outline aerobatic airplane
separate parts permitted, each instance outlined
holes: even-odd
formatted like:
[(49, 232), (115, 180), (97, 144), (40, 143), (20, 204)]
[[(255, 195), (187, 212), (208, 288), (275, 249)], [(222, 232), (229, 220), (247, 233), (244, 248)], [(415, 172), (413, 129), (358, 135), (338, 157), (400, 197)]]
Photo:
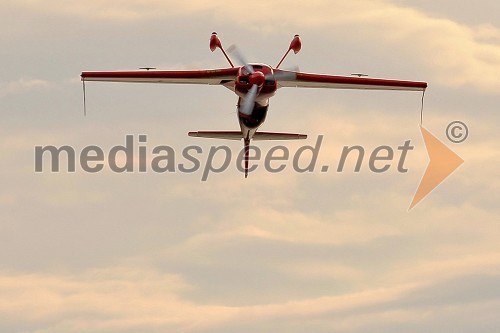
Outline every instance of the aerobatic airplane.
[(275, 68), (261, 63), (248, 63), (239, 51), (233, 45), (227, 50), (231, 53), (241, 66), (235, 67), (223, 47), (215, 31), (210, 37), (210, 48), (212, 52), (219, 48), (223, 53), (231, 67), (218, 69), (196, 70), (158, 70), (148, 67), (130, 71), (88, 71), (80, 73), (85, 89), (85, 81), (128, 82), (153, 83), (198, 84), (221, 85), (231, 90), (238, 96), (237, 113), (240, 127), (240, 131), (204, 131), (188, 132), (189, 136), (195, 137), (239, 140), (243, 139), (245, 151), (245, 178), (248, 174), (249, 146), (251, 140), (280, 140), (303, 139), (308, 137), (304, 134), (261, 132), (257, 131), (265, 120), (269, 105), (269, 99), (276, 94), (278, 88), (288, 87), (355, 89), (396, 90), (425, 91), (428, 83), (422, 82), (369, 78), (362, 74), (352, 74), (352, 76), (344, 76), (304, 73), (297, 70), (283, 70), (278, 68), (291, 50), (296, 54), (301, 50), (301, 41), (299, 35), (295, 35), (287, 51)]

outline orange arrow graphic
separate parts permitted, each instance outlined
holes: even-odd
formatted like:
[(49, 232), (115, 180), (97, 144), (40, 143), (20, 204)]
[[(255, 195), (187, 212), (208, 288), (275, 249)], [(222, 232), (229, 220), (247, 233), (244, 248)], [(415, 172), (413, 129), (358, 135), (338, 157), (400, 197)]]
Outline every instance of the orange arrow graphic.
[(442, 142), (421, 126), (420, 127), (421, 131), (430, 160), (426, 170), (422, 178), (408, 210), (410, 210), (414, 207), (451, 174), (455, 170), (465, 161), (451, 150)]

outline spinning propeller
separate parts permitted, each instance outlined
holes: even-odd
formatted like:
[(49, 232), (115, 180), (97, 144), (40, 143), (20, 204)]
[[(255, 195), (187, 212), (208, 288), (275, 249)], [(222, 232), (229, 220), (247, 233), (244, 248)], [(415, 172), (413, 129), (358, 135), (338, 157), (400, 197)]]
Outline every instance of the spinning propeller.
[[(291, 70), (274, 70), (272, 72), (265, 75), (259, 71), (255, 71), (252, 65), (250, 65), (242, 53), (237, 48), (235, 45), (231, 45), (228, 50), (236, 59), (239, 64), (245, 68), (248, 73), (248, 80), (252, 85), (243, 99), (243, 104), (240, 109), (240, 112), (246, 115), (251, 115), (255, 104), (255, 101), (259, 91), (266, 81), (291, 81), (296, 79), (296, 72), (299, 68), (294, 68)], [(210, 48), (212, 52), (219, 48), (222, 52), (232, 67), (235, 67), (224, 50), (216, 32), (213, 32), (210, 41)], [(289, 48), (276, 67), (278, 69), (278, 68), (291, 50), (293, 50), (295, 54), (299, 52), (301, 48), (301, 41), (299, 35), (295, 35), (289, 46)]]
[[(228, 49), (228, 52), (232, 54), (239, 64), (244, 67), (249, 74), (248, 79), (252, 85), (243, 99), (243, 104), (240, 109), (240, 112), (246, 115), (251, 115), (254, 107), (255, 102), (259, 89), (263, 86), (266, 81), (291, 81), (296, 79), (296, 71), (298, 71), (298, 66), (290, 70), (282, 70), (274, 71), (265, 75), (260, 71), (255, 71), (252, 65), (250, 65), (244, 56), (235, 45), (231, 45)], [(292, 43), (287, 53), (292, 49), (293, 40)], [(299, 37), (297, 35), (294, 40)], [(284, 57), (280, 63), (283, 61)]]

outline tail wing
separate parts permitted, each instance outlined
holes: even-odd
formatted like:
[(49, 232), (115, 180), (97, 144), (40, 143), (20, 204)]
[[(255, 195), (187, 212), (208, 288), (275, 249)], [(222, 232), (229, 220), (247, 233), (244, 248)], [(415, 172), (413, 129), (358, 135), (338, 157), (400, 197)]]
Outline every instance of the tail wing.
[[(241, 131), (194, 131), (187, 134), (192, 137), (211, 138), (231, 140), (241, 140), (243, 137)], [(306, 139), (307, 135), (303, 134), (287, 133), (265, 132), (257, 132), (253, 135), (252, 139), (257, 141), (270, 140), (287, 140)]]
[(304, 134), (286, 133), (264, 132), (258, 132), (256, 133), (255, 133), (252, 139), (257, 140), (287, 140), (306, 139), (307, 137), (308, 136)]
[(192, 137), (211, 138), (221, 139), (232, 140), (239, 140), (243, 139), (241, 131), (194, 131), (192, 132), (188, 132), (188, 135)]
[[(249, 156), (250, 138), (243, 138), (242, 131), (194, 131), (192, 132), (188, 132), (188, 135), (192, 137), (209, 138), (223, 139), (230, 140), (239, 140), (244, 139), (244, 170), (245, 178), (247, 178), (249, 170)], [(285, 140), (306, 139), (308, 135), (302, 134), (286, 133), (264, 132), (256, 132), (251, 139), (258, 140)]]

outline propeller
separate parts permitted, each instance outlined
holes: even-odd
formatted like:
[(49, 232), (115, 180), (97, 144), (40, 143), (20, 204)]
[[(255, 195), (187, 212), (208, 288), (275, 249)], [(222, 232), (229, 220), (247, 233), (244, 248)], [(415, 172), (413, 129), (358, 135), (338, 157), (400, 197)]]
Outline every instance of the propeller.
[(269, 73), (265, 75), (265, 79), (267, 80), (284, 81), (292, 81), (296, 79), (296, 74), (299, 70), (298, 66), (294, 66), (296, 67), (290, 69), (284, 70), (280, 70), (276, 69), (273, 73)]
[(228, 52), (232, 54), (236, 59), (240, 65), (244, 66), (244, 67), (250, 75), (249, 76), (249, 80), (252, 85), (243, 100), (243, 104), (240, 108), (240, 112), (246, 115), (251, 115), (253, 110), (258, 91), (259, 86), (261, 86), (265, 81), (264, 75), (260, 72), (256, 72), (243, 55), (234, 44), (228, 48)]
[(238, 49), (235, 45), (231, 45), (228, 49), (228, 52), (232, 54), (240, 65), (244, 67), (249, 74), (249, 81), (252, 85), (243, 99), (243, 104), (241, 105), (240, 112), (249, 116), (252, 114), (259, 88), (264, 84), (266, 80), (283, 81), (290, 81), (296, 79), (296, 71), (298, 71), (298, 67), (291, 70), (278, 70), (273, 73), (270, 73), (265, 75), (259, 71), (256, 72), (252, 66), (248, 62), (243, 54)]
[(244, 101), (243, 99), (243, 104), (240, 109), (240, 112), (246, 115), (251, 115), (253, 110), (258, 90), (258, 85), (254, 83), (245, 96)]
[(255, 72), (252, 66), (250, 66), (246, 59), (243, 55), (234, 44), (228, 48), (228, 52), (232, 54), (242, 66), (244, 66), (247, 71), (251, 74), (255, 74), (253, 73)]

